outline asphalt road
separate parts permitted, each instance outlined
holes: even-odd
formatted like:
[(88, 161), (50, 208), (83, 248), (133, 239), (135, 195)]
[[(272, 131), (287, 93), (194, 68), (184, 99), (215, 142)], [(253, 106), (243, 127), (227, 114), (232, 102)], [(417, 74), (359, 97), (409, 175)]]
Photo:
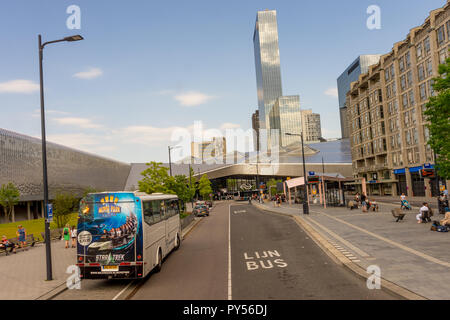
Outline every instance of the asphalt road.
[(156, 299), (161, 300), (222, 300), (227, 299), (228, 241), (228, 204), (219, 202), (211, 211), (210, 216), (201, 218), (202, 220), (186, 237), (179, 250), (172, 252), (163, 263), (161, 272), (150, 275), (132, 298), (138, 300)]
[(395, 299), (392, 295), (380, 290), (369, 290), (365, 282), (331, 260), (303, 230), (291, 218), (265, 212), (247, 204), (240, 206), (231, 206), (231, 251), (232, 273), (232, 299), (281, 299), (312, 300), (325, 299)]
[[(263, 212), (252, 206), (230, 202), (217, 204), (209, 217), (205, 217), (187, 237), (179, 250), (170, 254), (164, 263), (160, 273), (150, 275), (134, 295), (132, 299), (190, 299), (194, 300), (227, 299), (231, 293), (232, 299), (385, 299), (396, 299), (382, 290), (368, 290), (365, 282), (331, 260), (307, 235), (291, 218)], [(231, 269), (228, 265), (229, 242), (228, 233), (230, 231)], [(228, 286), (228, 274), (231, 270), (231, 289)]]

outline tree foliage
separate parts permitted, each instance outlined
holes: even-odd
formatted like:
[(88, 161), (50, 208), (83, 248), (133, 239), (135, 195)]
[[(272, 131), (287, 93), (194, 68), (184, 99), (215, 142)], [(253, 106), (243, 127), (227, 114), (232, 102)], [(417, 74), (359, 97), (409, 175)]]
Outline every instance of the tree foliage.
[(140, 191), (145, 192), (149, 194), (154, 193), (169, 193), (168, 185), (167, 184), (169, 179), (168, 168), (164, 167), (162, 163), (156, 162), (147, 163), (148, 168), (140, 174), (145, 177), (138, 182), (139, 188)]
[(53, 214), (55, 222), (58, 228), (63, 228), (69, 221), (72, 213), (76, 210), (78, 203), (78, 198), (72, 193), (68, 193), (60, 192), (57, 193), (53, 202)]
[(211, 183), (206, 174), (204, 174), (199, 180), (199, 193), (201, 197), (205, 200), (205, 199), (209, 199), (211, 197), (209, 196), (212, 192)]
[(4, 210), (5, 216), (7, 219), (7, 221), (11, 221), (10, 220), (14, 205), (17, 205), (19, 201), (20, 197), (20, 193), (16, 186), (11, 182), (8, 183), (1, 186), (0, 191), (0, 204), (3, 208)]
[(447, 76), (450, 71), (450, 58), (447, 58), (446, 63), (439, 66), (439, 76), (433, 79), (434, 82), (433, 89), (438, 95), (431, 97), (424, 113), (428, 122), (427, 127), (429, 130), (430, 136), (428, 143), (437, 155), (436, 164), (438, 175), (445, 179), (450, 179), (450, 94), (450, 80)]
[(278, 180), (271, 178), (267, 183), (267, 188), (268, 188), (271, 195), (277, 194), (277, 183), (282, 182), (282, 180)]
[[(194, 180), (191, 178), (192, 184), (189, 184), (189, 179), (184, 175), (176, 175), (175, 177), (171, 177), (168, 173), (168, 169), (161, 164), (163, 163), (151, 162), (147, 164), (149, 167), (141, 173), (144, 178), (138, 182), (140, 191), (148, 193), (159, 193), (176, 194), (180, 200), (181, 200), (185, 203), (191, 200), (195, 193)], [(192, 168), (190, 175), (194, 174)]]

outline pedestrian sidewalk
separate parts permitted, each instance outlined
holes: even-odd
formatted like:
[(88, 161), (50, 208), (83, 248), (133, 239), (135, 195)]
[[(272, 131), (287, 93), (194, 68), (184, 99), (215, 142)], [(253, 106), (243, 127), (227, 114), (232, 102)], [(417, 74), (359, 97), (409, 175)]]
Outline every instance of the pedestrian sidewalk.
[[(310, 206), (310, 215), (302, 215), (302, 205), (291, 205), (285, 204), (281, 207), (274, 207), (273, 203), (256, 204), (260, 208), (270, 211), (292, 215), (304, 222), (313, 229), (333, 247), (347, 257), (351, 262), (366, 270), (368, 266), (375, 265), (380, 267), (382, 278), (428, 299), (450, 299), (450, 282), (446, 281), (450, 268), (450, 233), (443, 233), (430, 231), (431, 223), (423, 224), (418, 224), (415, 218), (418, 210), (405, 211), (406, 215), (403, 221), (397, 223), (391, 213), (392, 206), (382, 206), (379, 212), (364, 213), (360, 210), (351, 210), (341, 207), (337, 208), (331, 207), (325, 209), (317, 205)], [(440, 220), (443, 216), (436, 213), (431, 219)]]
[[(423, 202), (427, 202), (429, 204), (432, 209), (436, 209), (437, 211), (438, 206), (438, 202), (437, 197), (407, 197), (406, 199), (410, 204), (413, 208), (414, 207), (418, 208), (422, 206)], [(372, 200), (372, 199), (385, 204), (390, 205), (396, 205), (394, 206), (400, 207), (400, 196), (392, 197), (394, 196), (378, 196), (374, 195), (372, 196), (368, 196), (368, 198)], [(354, 197), (354, 195), (346, 195), (346, 199), (351, 201)]]
[(21, 251), (16, 254), (9, 254), (8, 256), (0, 255), (0, 300), (34, 300), (65, 283), (70, 274), (66, 274), (67, 267), (76, 263), (76, 248), (65, 249), (65, 241), (56, 240), (51, 243), (53, 281), (46, 281), (47, 275), (46, 257), (45, 244), (39, 243), (25, 251)]

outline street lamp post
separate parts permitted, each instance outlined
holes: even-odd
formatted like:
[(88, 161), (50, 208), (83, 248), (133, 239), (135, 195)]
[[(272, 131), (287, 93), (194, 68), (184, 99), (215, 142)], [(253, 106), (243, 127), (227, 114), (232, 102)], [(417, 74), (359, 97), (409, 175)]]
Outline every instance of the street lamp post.
[(171, 156), (171, 150), (174, 149), (181, 148), (181, 146), (173, 146), (175, 147), (168, 146), (169, 160), (169, 168), (171, 178), (172, 176), (172, 171)]
[(38, 34), (39, 56), (40, 84), (40, 93), (41, 115), (42, 154), (43, 174), (43, 182), (44, 202), (45, 230), (46, 257), (47, 271), (47, 279), (48, 281), (52, 280), (52, 265), (51, 256), (50, 233), (50, 222), (48, 218), (48, 184), (47, 165), (46, 144), (45, 121), (44, 98), (43, 73), (43, 51), (44, 47), (48, 44), (67, 41), (70, 42), (76, 41), (83, 40), (83, 37), (79, 35), (72, 36), (57, 40), (46, 42), (42, 44), (42, 36)]
[(301, 137), (302, 155), (303, 166), (304, 182), (304, 191), (303, 210), (303, 214), (309, 214), (309, 208), (308, 201), (307, 196), (308, 198), (307, 187), (307, 181), (306, 170), (305, 161), (304, 148), (303, 131), (301, 134), (285, 133), (286, 135), (291, 136), (299, 136)]

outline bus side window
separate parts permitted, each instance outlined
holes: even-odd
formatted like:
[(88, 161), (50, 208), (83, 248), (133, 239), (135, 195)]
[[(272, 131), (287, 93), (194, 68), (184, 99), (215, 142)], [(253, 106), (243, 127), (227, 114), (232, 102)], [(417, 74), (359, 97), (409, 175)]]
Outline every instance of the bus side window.
[(165, 200), (166, 208), (167, 208), (166, 213), (168, 218), (169, 218), (175, 215), (173, 204), (173, 200)]
[(144, 220), (147, 224), (152, 225), (154, 222), (151, 203), (150, 201), (145, 201), (147, 202), (143, 202), (143, 206)]
[(167, 208), (165, 204), (166, 201), (165, 200), (161, 200), (160, 203), (160, 207), (161, 219), (163, 220), (167, 218)]
[(160, 200), (153, 200), (152, 202), (151, 200), (152, 207), (152, 211), (153, 215), (154, 223), (161, 221), (161, 217), (160, 212), (161, 207)]

